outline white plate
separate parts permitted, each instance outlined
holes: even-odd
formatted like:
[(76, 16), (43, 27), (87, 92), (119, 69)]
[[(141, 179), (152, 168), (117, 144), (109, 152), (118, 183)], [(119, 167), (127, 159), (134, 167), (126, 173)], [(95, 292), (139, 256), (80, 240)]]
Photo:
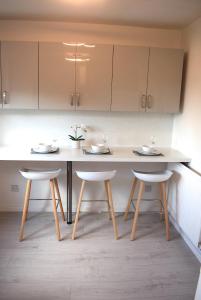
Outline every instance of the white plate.
[(97, 144), (95, 145), (91, 145), (91, 150), (95, 152), (99, 153), (105, 150), (106, 148), (104, 144)]
[(56, 146), (51, 146), (51, 149), (46, 151), (41, 151), (41, 149), (36, 147), (33, 147), (32, 150), (37, 153), (44, 154), (53, 153), (57, 151), (58, 151), (58, 147)]
[(92, 154), (106, 154), (110, 152), (110, 149), (105, 149), (99, 152), (95, 151), (94, 151), (90, 148), (91, 149), (86, 149), (86, 152)]
[(134, 150), (140, 154), (149, 156), (153, 156), (156, 155), (156, 156), (161, 154), (162, 153), (158, 150), (153, 148), (150, 152), (144, 151), (143, 150), (140, 146), (139, 148), (137, 148)]

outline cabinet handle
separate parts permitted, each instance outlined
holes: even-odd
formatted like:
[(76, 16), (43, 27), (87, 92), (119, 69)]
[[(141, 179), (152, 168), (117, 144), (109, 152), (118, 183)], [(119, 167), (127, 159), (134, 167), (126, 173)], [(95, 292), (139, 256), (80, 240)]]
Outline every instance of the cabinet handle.
[(71, 100), (70, 105), (73, 106), (74, 106), (74, 94), (71, 94)]
[(150, 109), (152, 108), (152, 95), (149, 94), (147, 100), (147, 108)]
[(8, 92), (7, 91), (3, 91), (2, 94), (3, 105), (4, 104), (8, 104), (8, 100), (6, 99), (8, 99), (7, 95), (8, 97)]
[(79, 106), (80, 106), (80, 93), (77, 93), (76, 96), (76, 105)]
[(142, 94), (141, 99), (141, 108), (144, 108), (145, 110), (146, 106), (146, 95), (144, 94)]

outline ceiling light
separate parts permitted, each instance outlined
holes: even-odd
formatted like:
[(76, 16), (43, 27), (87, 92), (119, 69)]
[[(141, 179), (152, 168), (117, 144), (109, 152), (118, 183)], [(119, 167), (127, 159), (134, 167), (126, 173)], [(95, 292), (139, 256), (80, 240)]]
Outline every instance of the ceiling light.
[(96, 46), (92, 44), (85, 44), (82, 46), (90, 48), (94, 48)]
[(90, 58), (86, 58), (76, 57), (65, 57), (66, 62), (67, 61), (76, 62), (85, 62), (90, 61)]
[(79, 47), (84, 46), (82, 47), (94, 48), (95, 46), (96, 45), (90, 44), (80, 43), (76, 43), (72, 42), (74, 43), (69, 43), (63, 42), (63, 45), (75, 47)]
[(69, 46), (75, 46), (73, 47), (77, 46), (80, 47), (78, 46), (82, 46), (85, 44), (83, 43), (69, 43), (63, 42), (64, 45)]

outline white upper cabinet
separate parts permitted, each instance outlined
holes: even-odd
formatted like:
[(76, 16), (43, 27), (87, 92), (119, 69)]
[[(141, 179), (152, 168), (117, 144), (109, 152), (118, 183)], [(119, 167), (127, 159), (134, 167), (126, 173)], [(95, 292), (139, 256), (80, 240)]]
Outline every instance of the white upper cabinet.
[(183, 50), (175, 49), (169, 49), (151, 48), (128, 46), (115, 46), (114, 50), (113, 73), (112, 96), (112, 110), (127, 111), (142, 111), (151, 112), (174, 113), (179, 111), (180, 101), (180, 94), (182, 77), (183, 55)]
[(87, 45), (82, 45), (84, 46), (77, 47), (76, 58), (76, 110), (88, 110), (109, 111), (111, 103), (111, 92), (112, 70), (112, 61), (113, 45), (88, 45), (91, 47), (87, 47)]
[(182, 76), (183, 58), (183, 50), (177, 49), (170, 49), (150, 48), (149, 68), (148, 73), (147, 101), (147, 111), (154, 112), (171, 113), (179, 111), (180, 101), (180, 96)]
[(112, 56), (113, 46), (89, 45), (78, 45), (76, 46), (65, 43), (51, 43), (41, 42), (39, 45), (39, 109), (55, 109), (78, 110), (98, 110), (109, 111), (111, 103), (111, 91), (112, 69)]
[(111, 111), (145, 111), (146, 101), (147, 76), (148, 66), (149, 48), (142, 47), (128, 46), (115, 46), (114, 49), (113, 72), (112, 95), (112, 102)]
[(62, 43), (40, 42), (39, 45), (39, 109), (58, 109), (75, 110), (75, 96), (74, 98), (75, 90), (75, 62), (74, 57), (75, 51), (75, 47), (69, 46)]
[(4, 109), (38, 109), (38, 42), (7, 42), (2, 41), (1, 44), (1, 63), (2, 85), (2, 96), (1, 98), (2, 104), (1, 104)]
[(0, 108), (7, 109), (55, 109), (68, 110), (125, 111), (169, 113), (179, 112), (183, 59), (183, 50), (177, 49), (148, 48), (144, 47), (103, 45), (74, 44), (59, 42), (11, 42), (1, 41), (1, 62), (0, 79), (1, 87)]

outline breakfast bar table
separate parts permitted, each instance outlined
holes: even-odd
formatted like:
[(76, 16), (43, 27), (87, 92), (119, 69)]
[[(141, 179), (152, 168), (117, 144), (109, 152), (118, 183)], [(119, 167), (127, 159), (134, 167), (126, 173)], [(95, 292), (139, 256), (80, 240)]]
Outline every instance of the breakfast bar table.
[(134, 163), (138, 162), (143, 163), (189, 163), (190, 159), (180, 152), (174, 149), (170, 148), (156, 148), (163, 154), (158, 156), (142, 156), (135, 153), (132, 151), (137, 147), (110, 147), (111, 154), (102, 154), (100, 155), (94, 154), (89, 155), (84, 153), (83, 149), (73, 149), (65, 147), (61, 147), (59, 151), (55, 153), (41, 154), (34, 154), (30, 152), (30, 147), (15, 148), (10, 146), (0, 146), (0, 161), (28, 161), (32, 162), (36, 161), (38, 162), (42, 161), (51, 162), (65, 162), (67, 170), (66, 182), (67, 186), (67, 195), (66, 199), (67, 203), (67, 224), (72, 224), (72, 168), (73, 162), (84, 162), (88, 163), (93, 162), (129, 163)]

